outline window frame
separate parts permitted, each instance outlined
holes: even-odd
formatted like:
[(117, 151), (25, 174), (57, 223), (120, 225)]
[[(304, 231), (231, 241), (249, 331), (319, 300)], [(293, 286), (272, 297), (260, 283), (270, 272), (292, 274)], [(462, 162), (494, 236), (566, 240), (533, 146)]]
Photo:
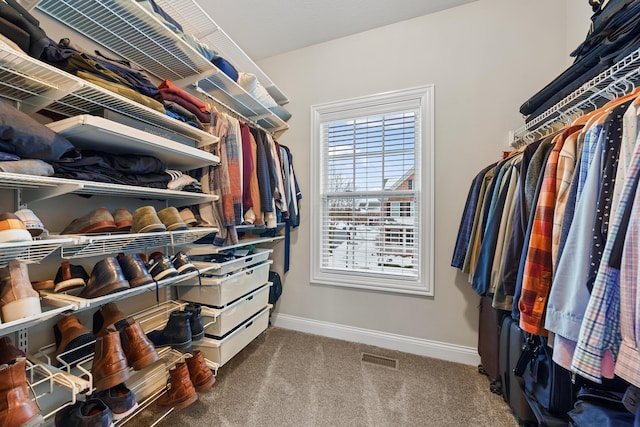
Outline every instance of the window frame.
[[(434, 85), (426, 85), (418, 87), (312, 105), (310, 111), (312, 153), (311, 160), (311, 205), (310, 280), (312, 284), (364, 289), (378, 291), (426, 296), (434, 296), (434, 176), (435, 154), (434, 105)], [(406, 105), (417, 106), (420, 120), (416, 141), (415, 185), (419, 214), (419, 219), (417, 237), (420, 242), (419, 274), (416, 279), (398, 276), (394, 278), (389, 275), (382, 277), (356, 272), (330, 272), (321, 268), (322, 244), (321, 226), (323, 218), (322, 181), (324, 160), (326, 153), (323, 153), (322, 129), (323, 123), (395, 111), (407, 110)], [(395, 105), (397, 110), (390, 110)]]

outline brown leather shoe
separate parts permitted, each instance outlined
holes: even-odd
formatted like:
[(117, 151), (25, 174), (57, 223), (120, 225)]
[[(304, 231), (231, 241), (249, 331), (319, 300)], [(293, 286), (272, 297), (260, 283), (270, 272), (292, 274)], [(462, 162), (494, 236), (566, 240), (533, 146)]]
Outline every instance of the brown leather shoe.
[(27, 265), (16, 260), (11, 260), (6, 267), (0, 269), (0, 303), (3, 321), (8, 322), (27, 317), (39, 314), (41, 313), (41, 308), (39, 294), (32, 287), (28, 275)]
[(20, 357), (26, 357), (25, 353), (15, 346), (12, 341), (8, 336), (4, 336), (0, 338), (0, 364), (9, 364), (15, 362), (16, 359)]
[(19, 358), (13, 363), (0, 366), (0, 425), (4, 427), (33, 426), (38, 426), (44, 423), (43, 417), (39, 415), (36, 407), (29, 397), (27, 386), (26, 371), (26, 358)]
[(58, 357), (68, 364), (73, 366), (79, 361), (89, 356), (93, 350), (93, 346), (88, 344), (96, 339), (87, 328), (79, 322), (78, 318), (74, 315), (70, 315), (60, 319), (54, 327), (54, 333), (56, 344), (56, 349), (53, 356), (57, 363)]
[(107, 328), (105, 335), (96, 338), (94, 359), (91, 371), (93, 376), (93, 380), (96, 391), (100, 391), (108, 389), (126, 381), (130, 376), (127, 360), (122, 349), (119, 332), (111, 328)]
[(158, 354), (153, 344), (144, 332), (140, 324), (132, 317), (128, 317), (117, 322), (114, 326), (120, 333), (121, 343), (129, 364), (135, 370), (141, 370), (158, 360)]
[(170, 382), (170, 386), (165, 394), (162, 395), (158, 400), (159, 405), (165, 407), (173, 407), (176, 409), (182, 409), (194, 403), (197, 399), (197, 395), (194, 387), (190, 379), (188, 368), (185, 362), (180, 362), (175, 365), (175, 367), (169, 370)]
[(115, 303), (109, 302), (101, 307), (101, 308), (93, 314), (93, 332), (95, 336), (104, 336), (108, 327), (127, 317), (126, 314), (119, 310)]
[(192, 356), (185, 359), (189, 372), (190, 378), (197, 392), (204, 392), (212, 387), (216, 380), (212, 372), (207, 365), (201, 350), (196, 350), (192, 352)]

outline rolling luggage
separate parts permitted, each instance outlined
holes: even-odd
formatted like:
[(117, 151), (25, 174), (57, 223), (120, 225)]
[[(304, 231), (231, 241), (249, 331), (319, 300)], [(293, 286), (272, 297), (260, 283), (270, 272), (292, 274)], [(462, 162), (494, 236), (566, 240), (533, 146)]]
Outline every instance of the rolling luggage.
[(533, 426), (537, 425), (537, 420), (526, 398), (519, 379), (515, 376), (514, 369), (515, 365), (519, 359), (526, 339), (525, 334), (512, 317), (508, 315), (503, 318), (500, 330), (500, 345), (499, 362), (503, 397), (505, 401), (511, 409), (514, 416), (521, 426)]
[(487, 376), (490, 382), (490, 390), (495, 393), (501, 394), (501, 381), (499, 371), (499, 313), (492, 306), (492, 297), (483, 296), (480, 302), (479, 324), (478, 347), (478, 352), (481, 359), (481, 363), (478, 367), (479, 372)]

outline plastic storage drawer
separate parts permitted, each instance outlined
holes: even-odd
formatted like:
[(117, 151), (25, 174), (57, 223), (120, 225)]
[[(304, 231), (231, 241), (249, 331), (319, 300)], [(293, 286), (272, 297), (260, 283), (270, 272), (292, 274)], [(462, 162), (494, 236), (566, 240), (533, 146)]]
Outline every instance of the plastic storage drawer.
[(185, 301), (193, 302), (216, 307), (223, 307), (241, 297), (251, 292), (267, 283), (269, 274), (269, 267), (273, 262), (269, 260), (263, 263), (227, 276), (223, 276), (201, 277), (201, 286), (198, 282), (198, 278), (176, 284), (178, 298)]
[(205, 358), (222, 366), (263, 332), (267, 329), (269, 316), (269, 307), (265, 307), (262, 311), (249, 319), (243, 324), (235, 330), (223, 338), (217, 339), (205, 336), (205, 338), (193, 342), (192, 348), (201, 350)]
[(262, 262), (268, 259), (273, 250), (271, 249), (256, 248), (254, 253), (224, 262), (216, 262), (198, 261), (199, 256), (193, 257), (192, 263), (203, 273), (217, 275), (224, 275), (238, 270), (242, 268), (249, 267)]
[(205, 333), (212, 336), (221, 337), (225, 335), (247, 319), (267, 306), (268, 302), (270, 286), (264, 286), (243, 297), (223, 308), (212, 308), (204, 307), (202, 314), (205, 325), (207, 322), (207, 315), (210, 313), (216, 316), (216, 321), (205, 328)]

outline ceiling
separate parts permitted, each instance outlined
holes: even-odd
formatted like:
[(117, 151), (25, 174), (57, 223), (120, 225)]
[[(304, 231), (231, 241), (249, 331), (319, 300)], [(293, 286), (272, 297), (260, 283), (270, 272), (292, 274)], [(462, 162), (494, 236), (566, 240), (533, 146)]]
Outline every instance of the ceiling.
[(196, 0), (202, 9), (255, 61), (271, 56), (409, 19), (472, 2), (477, 0), (289, 0)]

